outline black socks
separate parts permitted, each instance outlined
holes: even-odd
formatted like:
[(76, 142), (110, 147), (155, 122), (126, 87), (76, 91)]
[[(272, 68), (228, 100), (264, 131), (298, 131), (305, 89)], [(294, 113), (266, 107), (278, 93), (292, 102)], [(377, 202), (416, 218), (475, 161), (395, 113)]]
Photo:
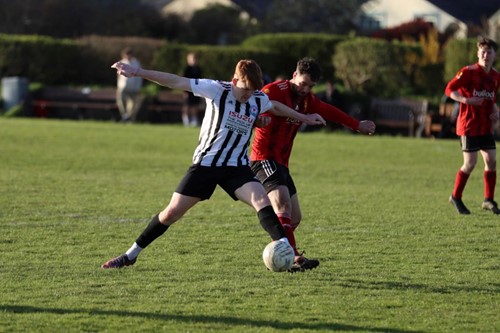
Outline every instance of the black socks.
[(151, 243), (157, 238), (163, 234), (167, 230), (169, 226), (160, 223), (158, 214), (153, 218), (149, 224), (139, 237), (138, 237), (136, 241), (137, 245), (143, 248), (147, 247)]
[(261, 224), (264, 229), (266, 230), (273, 240), (278, 240), (282, 238), (286, 238), (285, 232), (279, 220), (272, 207), (273, 206), (267, 206), (259, 211), (257, 214)]

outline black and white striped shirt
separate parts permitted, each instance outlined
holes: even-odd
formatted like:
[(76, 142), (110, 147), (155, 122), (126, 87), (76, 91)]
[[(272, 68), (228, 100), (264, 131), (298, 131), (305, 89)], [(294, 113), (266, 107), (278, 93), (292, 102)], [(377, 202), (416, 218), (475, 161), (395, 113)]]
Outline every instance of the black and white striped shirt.
[(252, 97), (244, 104), (238, 102), (233, 94), (231, 83), (206, 79), (191, 79), (192, 94), (205, 98), (206, 102), (206, 108), (200, 132), (198, 145), (194, 153), (193, 160), (194, 164), (217, 167), (222, 166), (240, 166), (249, 164), (248, 150), (254, 124), (258, 115), (270, 109), (272, 105), (266, 94), (256, 90)]

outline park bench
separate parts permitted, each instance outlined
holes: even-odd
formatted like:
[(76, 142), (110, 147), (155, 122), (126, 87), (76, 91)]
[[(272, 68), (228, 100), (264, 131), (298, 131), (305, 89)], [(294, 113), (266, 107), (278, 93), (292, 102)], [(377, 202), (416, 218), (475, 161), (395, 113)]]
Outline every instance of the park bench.
[(92, 91), (91, 89), (62, 88), (56, 87), (46, 87), (32, 94), (32, 104), (35, 116), (52, 118), (73, 119), (97, 119), (106, 120), (119, 118), (119, 113), (116, 104), (114, 89), (108, 89)]
[(425, 127), (426, 117), (428, 110), (428, 102), (425, 100), (421, 101), (405, 99), (401, 98), (401, 99), (390, 100), (384, 99), (372, 99), (370, 107), (370, 118), (374, 121), (377, 126), (377, 132), (382, 133), (386, 132), (397, 133), (402, 132), (406, 134), (410, 137), (421, 137)]
[(447, 138), (455, 136), (455, 125), (456, 119), (458, 115), (458, 105), (453, 102), (448, 102), (439, 104), (439, 112), (436, 114), (427, 114), (426, 120), (425, 133), (427, 137)]
[(154, 97), (146, 101), (146, 106), (138, 116), (143, 118), (144, 120), (155, 123), (173, 123), (182, 122), (181, 112), (184, 101), (184, 97), (183, 93), (162, 90)]
[[(116, 90), (113, 88), (89, 89), (59, 88), (61, 87), (46, 87), (34, 93), (31, 99), (34, 115), (40, 117), (69, 119), (120, 120), (120, 115), (116, 103)], [(182, 106), (184, 98), (182, 93), (167, 91), (161, 91), (157, 96), (145, 98), (137, 115), (137, 120), (147, 122), (180, 122)]]

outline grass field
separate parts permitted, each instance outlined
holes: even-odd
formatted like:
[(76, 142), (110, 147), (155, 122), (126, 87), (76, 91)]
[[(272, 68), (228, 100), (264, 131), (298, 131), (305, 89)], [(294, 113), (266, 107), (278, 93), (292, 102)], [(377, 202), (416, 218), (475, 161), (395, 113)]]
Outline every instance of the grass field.
[(136, 265), (118, 270), (102, 270), (98, 267), (107, 259), (125, 252), (154, 214), (164, 207), (190, 163), (197, 140), (197, 130), (174, 125), (125, 125), (102, 122), (79, 122), (0, 118), (0, 332), (455, 332), (500, 332), (500, 218), (481, 210), (482, 194), (482, 162), (472, 175), (464, 194), (464, 200), (473, 213), (469, 216), (459, 216), (447, 202), (461, 158), (458, 141), (315, 132), (299, 134), (290, 167), (299, 191), (304, 219), (296, 234), (300, 248), (322, 262), (317, 270), (297, 274), (267, 272), (260, 254), (269, 240), (250, 207), (232, 200), (219, 189), (210, 200), (202, 202), (142, 253)]

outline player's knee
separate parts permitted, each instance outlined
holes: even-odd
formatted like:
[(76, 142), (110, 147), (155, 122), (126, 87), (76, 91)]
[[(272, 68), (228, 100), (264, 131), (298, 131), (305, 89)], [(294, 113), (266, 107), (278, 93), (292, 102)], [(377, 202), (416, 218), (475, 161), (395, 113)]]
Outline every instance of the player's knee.
[(462, 166), (461, 171), (467, 174), (471, 174), (475, 167), (475, 163), (466, 163)]
[(300, 225), (301, 221), (301, 216), (300, 216), (297, 218), (292, 217), (292, 219), (291, 224), (294, 230)]
[(184, 214), (185, 213), (169, 206), (167, 206), (159, 215), (160, 224), (161, 223), (166, 225), (170, 225), (172, 224), (181, 218)]

